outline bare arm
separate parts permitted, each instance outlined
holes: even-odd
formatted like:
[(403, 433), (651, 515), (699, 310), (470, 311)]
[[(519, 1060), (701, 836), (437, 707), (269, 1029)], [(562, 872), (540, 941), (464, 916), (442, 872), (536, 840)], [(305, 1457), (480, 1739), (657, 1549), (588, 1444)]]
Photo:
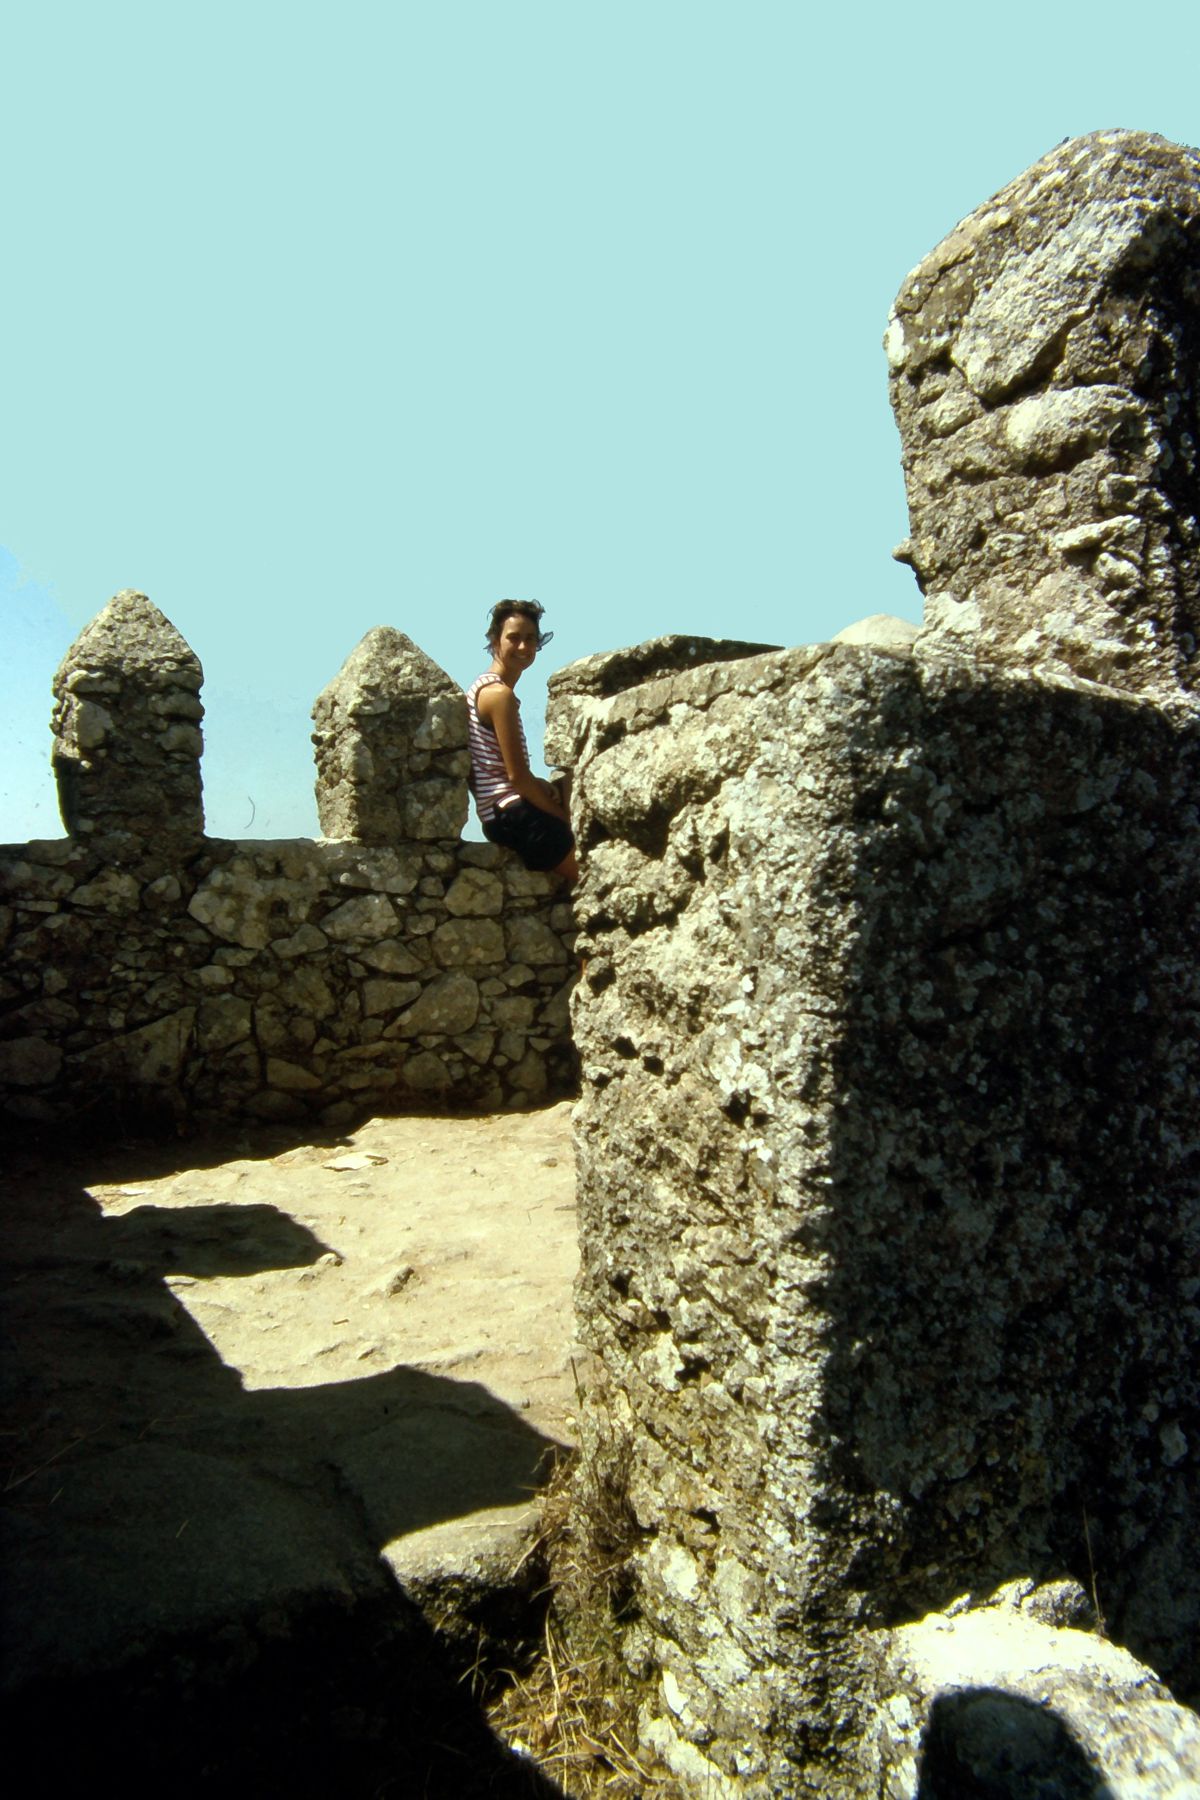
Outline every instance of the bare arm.
[(503, 758), (508, 779), (519, 795), (541, 810), (569, 823), (568, 817), (555, 788), (548, 782), (533, 775), (529, 768), (522, 741), (516, 697), (508, 686), (498, 682), (485, 687), (478, 693), (475, 704), (480, 717), (492, 726)]

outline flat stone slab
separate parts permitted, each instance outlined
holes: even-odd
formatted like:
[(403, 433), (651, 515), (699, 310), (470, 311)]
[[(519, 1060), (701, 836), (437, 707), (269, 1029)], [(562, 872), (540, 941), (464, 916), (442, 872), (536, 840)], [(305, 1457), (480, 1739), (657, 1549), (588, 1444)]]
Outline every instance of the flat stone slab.
[(19, 1146), (2, 1184), (6, 1227), (6, 1688), (109, 1670), (161, 1643), (314, 1607), (385, 1601), (394, 1581), (439, 1616), (456, 1593), (507, 1579), (529, 1549), (534, 1494), (573, 1432), (572, 1286), (577, 1260), (569, 1105), (538, 1112), (458, 1119), (381, 1118), (329, 1143), (299, 1143), (278, 1131), (214, 1142), (36, 1153)]

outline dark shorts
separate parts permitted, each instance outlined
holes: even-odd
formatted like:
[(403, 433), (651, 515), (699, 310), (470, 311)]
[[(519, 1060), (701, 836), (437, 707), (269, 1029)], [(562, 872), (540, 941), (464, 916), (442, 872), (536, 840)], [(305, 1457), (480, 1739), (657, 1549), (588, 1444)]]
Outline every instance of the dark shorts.
[(553, 870), (564, 860), (574, 846), (573, 833), (567, 824), (524, 799), (518, 799), (495, 813), (482, 827), (484, 834), (491, 842), (514, 851), (528, 868), (540, 871)]

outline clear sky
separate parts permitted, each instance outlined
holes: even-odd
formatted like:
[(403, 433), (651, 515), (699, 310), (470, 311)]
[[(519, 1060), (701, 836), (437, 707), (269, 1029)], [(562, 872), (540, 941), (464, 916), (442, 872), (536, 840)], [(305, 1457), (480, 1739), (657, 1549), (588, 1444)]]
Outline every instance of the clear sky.
[(4, 375), (0, 436), (0, 839), (59, 835), (47, 733), (52, 672), (74, 636), (120, 587), (146, 590), (205, 664), (207, 818), (213, 835), (315, 835), (308, 714), (314, 698), (369, 627), (396, 624), (463, 684), (482, 668), (482, 623), (493, 599), (539, 597), (557, 636), (521, 689), (529, 726), (539, 723), (548, 669), (595, 651), (678, 630), (801, 644), (877, 610), (920, 616), (913, 577), (888, 559), (907, 522), (880, 338), (902, 277), (964, 215), (1065, 136), (1120, 125), (1200, 143), (1200, 8), (1191, 1), (875, 7), (744, 1), (332, 0), (45, 0), (5, 10), (0, 24)]

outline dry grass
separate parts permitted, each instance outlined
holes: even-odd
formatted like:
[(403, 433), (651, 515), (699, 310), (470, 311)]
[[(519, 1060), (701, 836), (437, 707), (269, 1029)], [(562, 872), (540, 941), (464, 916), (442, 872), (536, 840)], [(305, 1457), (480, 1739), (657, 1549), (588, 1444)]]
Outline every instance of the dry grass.
[(581, 1661), (552, 1616), (548, 1616), (541, 1657), (526, 1675), (516, 1677), (489, 1714), (492, 1727), (511, 1747), (529, 1755), (541, 1770), (575, 1800), (643, 1800), (643, 1796), (673, 1796), (677, 1790), (638, 1756), (634, 1739), (636, 1720), (618, 1698), (604, 1691), (605, 1657)]
[[(584, 1475), (573, 1458), (560, 1467), (543, 1496), (539, 1550), (548, 1568), (550, 1599), (541, 1652), (531, 1668), (513, 1678), (489, 1712), (491, 1725), (504, 1740), (527, 1755), (574, 1800), (682, 1800), (675, 1779), (637, 1748), (637, 1687), (620, 1652), (620, 1629), (632, 1609), (629, 1557), (640, 1533), (619, 1478), (589, 1476), (587, 1493), (580, 1492)], [(621, 1457), (604, 1458), (610, 1470), (624, 1467)]]

